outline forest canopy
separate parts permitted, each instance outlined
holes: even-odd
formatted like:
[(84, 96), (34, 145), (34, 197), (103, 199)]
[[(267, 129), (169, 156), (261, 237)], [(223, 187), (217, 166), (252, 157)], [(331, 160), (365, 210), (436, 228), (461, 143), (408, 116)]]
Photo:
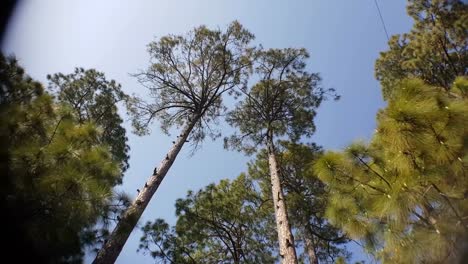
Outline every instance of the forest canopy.
[[(332, 109), (340, 102), (340, 87), (329, 89), (327, 77), (315, 71), (314, 51), (303, 47), (271, 47), (237, 20), (221, 27), (197, 26), (186, 32), (159, 36), (147, 44), (148, 65), (129, 75), (142, 89), (141, 94), (128, 94), (129, 89), (97, 69), (78, 67), (67, 73), (58, 72), (46, 75), (44, 84), (32, 78), (14, 55), (0, 54), (0, 202), (5, 258), (12, 258), (19, 263), (82, 263), (90, 259), (95, 263), (115, 263), (131, 236), (140, 236), (137, 253), (156, 263), (311, 263), (366, 263), (354, 248), (359, 247), (374, 263), (466, 263), (468, 259), (468, 35), (468, 5), (462, 0), (407, 0), (407, 13), (414, 23), (409, 32), (388, 37), (388, 44), (375, 61), (374, 73), (383, 97), (382, 106), (375, 115), (375, 129), (368, 139), (351, 141), (337, 150), (315, 141), (314, 133), (321, 128), (317, 118), (324, 103)], [(235, 150), (250, 159), (233, 176), (221, 170), (218, 180), (207, 185), (187, 166), (183, 176), (201, 182), (193, 191), (174, 185), (169, 187), (187, 194), (176, 200), (172, 219), (144, 215), (154, 197), (164, 197), (159, 190), (165, 178), (172, 177), (174, 164), (187, 165), (177, 157), (187, 148), (204, 168), (215, 165), (199, 151), (208, 138), (214, 140), (219, 153)], [(148, 175), (138, 175), (138, 190), (128, 195), (122, 184), (129, 179), (133, 139), (129, 141), (129, 128), (137, 137), (150, 135), (155, 122), (160, 128), (159, 138), (168, 143), (160, 162), (137, 163)], [(159, 148), (153, 137), (140, 138), (150, 159), (154, 159), (154, 148)], [(166, 201), (160, 198), (154, 206), (159, 210)], [(375, 1), (385, 31), (385, 22)], [(228, 166), (238, 160), (223, 160)], [(357, 93), (360, 87), (349, 87)]]

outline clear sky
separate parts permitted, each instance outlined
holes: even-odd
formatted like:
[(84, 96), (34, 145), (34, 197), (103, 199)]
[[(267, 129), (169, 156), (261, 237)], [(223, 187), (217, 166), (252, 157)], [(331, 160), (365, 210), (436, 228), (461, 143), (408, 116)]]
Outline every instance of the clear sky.
[[(237, 20), (256, 35), (256, 43), (268, 48), (304, 47), (310, 52), (309, 69), (322, 75), (324, 87), (334, 87), (343, 98), (337, 102), (325, 102), (319, 110), (316, 120), (317, 132), (310, 140), (322, 145), (328, 149), (340, 149), (356, 139), (369, 139), (375, 127), (375, 115), (378, 109), (384, 107), (378, 82), (374, 78), (374, 63), (380, 52), (387, 49), (386, 37), (373, 0), (299, 0), (295, 1), (263, 0), (190, 0), (142, 1), (104, 0), (98, 1), (88, 0), (72, 1), (52, 0), (34, 1), (20, 1), (10, 22), (2, 49), (7, 54), (14, 54), (32, 77), (45, 83), (45, 75), (58, 72), (71, 73), (74, 67), (95, 68), (121, 83), (126, 93), (142, 93), (143, 88), (129, 75), (148, 66), (148, 55), (145, 47), (150, 41), (167, 34), (181, 34), (201, 24), (223, 28), (233, 20)], [(189, 189), (197, 190), (223, 178), (233, 178), (246, 169), (246, 164), (249, 159), (241, 154), (222, 150), (222, 139), (214, 142), (207, 140), (196, 154), (191, 158), (187, 147), (182, 151), (143, 215), (140, 223), (157, 218), (165, 218), (170, 224), (175, 222), (175, 199), (184, 197)], [(151, 136), (139, 137), (129, 133), (129, 143), (131, 147), (130, 168), (124, 178), (122, 189), (134, 196), (169, 149), (174, 138), (163, 135), (155, 123)], [(406, 1), (379, 0), (381, 11), (390, 35), (409, 31), (412, 23), (405, 10)], [(135, 253), (141, 233), (135, 229), (116, 263), (152, 263), (152, 258)], [(366, 259), (355, 245), (348, 248), (355, 251), (355, 260)], [(89, 262), (93, 259), (88, 256), (85, 262)], [(131, 131), (129, 122), (125, 126)]]

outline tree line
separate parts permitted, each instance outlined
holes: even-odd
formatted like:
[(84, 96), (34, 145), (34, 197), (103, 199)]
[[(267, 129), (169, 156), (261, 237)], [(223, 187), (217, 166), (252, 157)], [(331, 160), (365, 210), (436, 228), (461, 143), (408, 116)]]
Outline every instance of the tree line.
[[(78, 68), (71, 74), (58, 73), (47, 76), (47, 87), (31, 79), (13, 57), (0, 56), (0, 126), (2, 182), (1, 186), (4, 235), (10, 242), (6, 252), (21, 251), (29, 253), (15, 258), (47, 263), (81, 263), (86, 249), (94, 248), (97, 253), (93, 263), (114, 263), (133, 229), (184, 145), (189, 142), (195, 150), (207, 138), (216, 139), (222, 136), (218, 125), (221, 117), (237, 131), (231, 135), (224, 135), (224, 148), (254, 156), (246, 171), (233, 180), (222, 180), (175, 201), (177, 222), (172, 227), (161, 218), (145, 223), (138, 250), (163, 263), (346, 263), (352, 254), (343, 246), (350, 241), (360, 244), (375, 259), (383, 263), (464, 263), (468, 250), (468, 188), (466, 176), (468, 139), (467, 62), (467, 43), (468, 13), (466, 4), (456, 0), (409, 0), (407, 10), (415, 22), (410, 33), (390, 37), (388, 50), (381, 53), (375, 64), (375, 74), (387, 105), (377, 113), (377, 128), (369, 142), (355, 142), (341, 151), (328, 151), (308, 139), (316, 130), (314, 123), (315, 112), (325, 99), (340, 99), (335, 90), (323, 88), (319, 74), (307, 69), (308, 52), (302, 48), (267, 49), (251, 44), (255, 36), (236, 21), (223, 30), (200, 26), (183, 35), (167, 35), (147, 45), (151, 63), (148, 68), (133, 75), (149, 93), (145, 98), (126, 94), (120, 85), (97, 70)], [(142, 186), (135, 200), (115, 190), (129, 166), (129, 145), (116, 105), (125, 106), (132, 120), (133, 132), (140, 136), (149, 133), (152, 122), (157, 121), (165, 134), (172, 128), (181, 130), (167, 154)], [(229, 95), (238, 102), (229, 110), (223, 101)]]

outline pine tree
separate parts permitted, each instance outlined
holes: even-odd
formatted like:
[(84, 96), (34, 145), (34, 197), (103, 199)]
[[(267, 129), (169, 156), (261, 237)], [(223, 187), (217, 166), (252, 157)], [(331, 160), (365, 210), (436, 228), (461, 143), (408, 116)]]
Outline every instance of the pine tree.
[(260, 146), (266, 146), (268, 155), (270, 169), (272, 196), (276, 219), (280, 253), (282, 263), (297, 263), (297, 258), (283, 191), (279, 176), (281, 172), (277, 160), (277, 151), (275, 147), (275, 140), (281, 137), (287, 137), (293, 141), (297, 140), (302, 136), (310, 136), (314, 131), (313, 119), (315, 115), (315, 110), (320, 104), (324, 97), (325, 90), (318, 86), (320, 80), (319, 75), (305, 71), (305, 60), (309, 54), (303, 49), (272, 49), (258, 52), (255, 70), (260, 78), (259, 82), (249, 89), (245, 87), (240, 91), (246, 96), (227, 117), (227, 122), (233, 126), (239, 129), (240, 133), (225, 139), (226, 145), (251, 154)]
[(443, 89), (427, 84), (420, 80), (404, 80), (395, 87), (387, 107), (379, 112), (377, 119), (378, 123), (376, 133), (369, 144), (358, 143), (350, 146), (345, 152), (329, 152), (315, 164), (314, 168), (319, 177), (330, 187), (331, 195), (327, 215), (333, 223), (343, 228), (346, 233), (353, 238), (363, 239), (370, 250), (384, 263), (455, 263), (465, 250), (468, 231), (468, 206), (467, 199), (468, 189), (466, 172), (468, 159), (467, 150), (467, 141), (468, 103), (466, 93), (468, 86), (468, 79), (463, 77), (456, 79), (448, 93)]
[[(4, 238), (9, 241), (4, 252), (18, 262), (33, 260), (36, 263), (81, 263), (84, 249), (98, 242), (99, 237), (107, 233), (96, 224), (107, 222), (124, 208), (127, 201), (126, 197), (117, 195), (112, 189), (121, 180), (121, 170), (118, 163), (113, 160), (109, 146), (98, 140), (102, 137), (100, 128), (91, 122), (80, 123), (71, 106), (54, 100), (53, 96), (46, 92), (41, 84), (28, 77), (14, 58), (6, 58), (0, 55), (0, 76), (1, 84), (0, 115), (1, 169), (2, 177), (0, 187), (1, 196), (2, 220), (6, 222), (2, 233)], [(17, 255), (18, 251), (26, 254)]]
[[(467, 94), (466, 77), (459, 77), (467, 74), (467, 6), (461, 0), (409, 0), (407, 12), (416, 21), (413, 28), (409, 34), (393, 36), (389, 43), (390, 50), (382, 53), (376, 64), (376, 76), (381, 83), (384, 97), (389, 103), (388, 107), (379, 112), (376, 133), (369, 144), (361, 143), (352, 144), (345, 152), (328, 152), (315, 166), (315, 171), (329, 187), (332, 193), (327, 214), (330, 219), (351, 237), (363, 239), (370, 252), (385, 263), (451, 263), (461, 258), (466, 246), (466, 175), (466, 104)], [(416, 77), (421, 79), (408, 79)]]
[(196, 28), (185, 36), (171, 35), (163, 37), (158, 41), (151, 42), (148, 47), (152, 62), (147, 70), (136, 75), (141, 83), (149, 89), (149, 97), (154, 101), (148, 102), (136, 97), (129, 100), (130, 112), (133, 117), (133, 124), (137, 133), (142, 134), (149, 132), (149, 125), (156, 117), (160, 122), (162, 130), (167, 133), (171, 127), (183, 127), (173, 146), (156, 169), (130, 207), (121, 218), (108, 241), (99, 252), (93, 263), (111, 263), (115, 262), (131, 232), (154, 194), (185, 143), (190, 140), (196, 147), (208, 136), (215, 138), (219, 136), (219, 132), (211, 128), (212, 123), (216, 123), (217, 118), (224, 110), (222, 96), (227, 93), (233, 93), (235, 87), (245, 85), (251, 64), (250, 59), (251, 49), (248, 45), (254, 36), (237, 22), (232, 22), (225, 32), (218, 30), (211, 30), (203, 26)]
[(223, 180), (216, 184), (211, 184), (196, 193), (190, 191), (185, 199), (179, 199), (176, 203), (177, 224), (171, 228), (161, 219), (146, 223), (142, 230), (144, 234), (141, 239), (139, 250), (150, 253), (152, 257), (164, 263), (272, 263), (277, 259), (273, 234), (269, 232), (274, 224), (270, 209), (264, 206), (265, 204), (250, 178), (243, 173), (233, 181)]
[(381, 53), (380, 58), (376, 61), (375, 72), (377, 79), (381, 82), (384, 99), (390, 99), (395, 86), (400, 81), (406, 78), (419, 78), (448, 92), (456, 77), (468, 74), (466, 63), (468, 59), (468, 41), (466, 35), (468, 28), (468, 6), (462, 0), (409, 0), (407, 9), (408, 13), (414, 20), (414, 25), (410, 33), (392, 36), (389, 42), (389, 50)]

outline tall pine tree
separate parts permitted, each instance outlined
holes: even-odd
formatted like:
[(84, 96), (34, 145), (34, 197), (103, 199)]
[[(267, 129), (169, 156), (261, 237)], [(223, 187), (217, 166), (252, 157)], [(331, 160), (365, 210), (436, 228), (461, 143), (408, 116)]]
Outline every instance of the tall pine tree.
[(305, 49), (288, 49), (273, 49), (261, 51), (257, 54), (255, 69), (261, 80), (250, 88), (244, 87), (241, 91), (245, 97), (227, 117), (227, 122), (238, 129), (240, 133), (225, 139), (226, 146), (241, 150), (247, 153), (253, 153), (259, 146), (266, 146), (268, 155), (272, 195), (276, 220), (281, 259), (282, 263), (297, 263), (296, 251), (285, 201), (283, 188), (280, 179), (281, 172), (277, 159), (277, 151), (275, 144), (276, 140), (285, 137), (293, 141), (297, 140), (302, 136), (309, 136), (314, 132), (315, 128), (313, 121), (315, 110), (320, 104), (326, 91), (319, 86), (320, 77), (316, 74), (307, 72), (305, 60), (309, 56)]
[(150, 101), (146, 101), (136, 97), (132, 98), (129, 104), (134, 126), (137, 133), (144, 134), (148, 132), (150, 123), (156, 118), (160, 121), (162, 130), (167, 133), (171, 127), (182, 128), (180, 135), (173, 142), (173, 146), (147, 181), (139, 194), (116, 226), (109, 240), (101, 249), (95, 259), (93, 263), (111, 263), (115, 262), (130, 234), (185, 143), (191, 141), (195, 146), (201, 143), (207, 135), (215, 138), (219, 136), (219, 132), (212, 128), (212, 124), (216, 122), (218, 117), (224, 110), (222, 98), (226, 93), (233, 93), (236, 87), (245, 85), (251, 64), (251, 49), (249, 45), (254, 36), (237, 22), (232, 22), (224, 32), (220, 30), (211, 30), (204, 26), (196, 28), (185, 36), (177, 35), (169, 35), (149, 44), (148, 48), (152, 63), (147, 70), (136, 75), (141, 83), (148, 88)]

